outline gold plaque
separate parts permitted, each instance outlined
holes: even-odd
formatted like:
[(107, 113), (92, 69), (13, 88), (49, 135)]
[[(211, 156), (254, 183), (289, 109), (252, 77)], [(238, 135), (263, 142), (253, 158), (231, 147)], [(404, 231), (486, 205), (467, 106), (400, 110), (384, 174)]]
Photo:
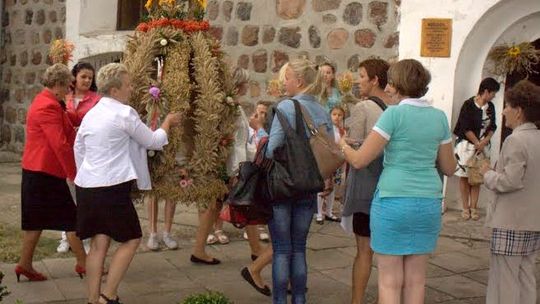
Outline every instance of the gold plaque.
[(452, 19), (432, 18), (428, 19), (422, 19), (421, 46), (421, 57), (450, 57), (452, 30)]

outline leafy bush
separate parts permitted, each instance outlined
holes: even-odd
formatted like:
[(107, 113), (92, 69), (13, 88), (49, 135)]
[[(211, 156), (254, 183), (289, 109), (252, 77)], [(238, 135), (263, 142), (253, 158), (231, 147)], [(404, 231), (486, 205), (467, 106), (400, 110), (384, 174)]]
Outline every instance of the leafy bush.
[(190, 296), (181, 303), (183, 304), (233, 304), (233, 302), (228, 299), (224, 294), (217, 292), (209, 292), (207, 293), (194, 295)]
[(3, 298), (10, 294), (6, 286), (1, 285), (4, 275), (1, 271), (0, 274), (0, 302), (2, 302)]

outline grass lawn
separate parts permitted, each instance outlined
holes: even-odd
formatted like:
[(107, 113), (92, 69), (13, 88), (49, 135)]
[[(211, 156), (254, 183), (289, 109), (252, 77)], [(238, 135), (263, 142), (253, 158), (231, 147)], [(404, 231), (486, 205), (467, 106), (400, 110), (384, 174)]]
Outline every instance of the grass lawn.
[[(5, 263), (17, 263), (20, 255), (23, 234), (19, 227), (13, 227), (0, 223), (0, 262)], [(58, 239), (55, 239), (42, 235), (36, 248), (34, 256), (34, 260), (37, 261), (44, 258), (57, 257), (68, 257), (72, 255), (68, 253), (64, 254), (60, 254), (55, 251), (58, 245)], [(59, 237), (60, 233), (58, 233)]]

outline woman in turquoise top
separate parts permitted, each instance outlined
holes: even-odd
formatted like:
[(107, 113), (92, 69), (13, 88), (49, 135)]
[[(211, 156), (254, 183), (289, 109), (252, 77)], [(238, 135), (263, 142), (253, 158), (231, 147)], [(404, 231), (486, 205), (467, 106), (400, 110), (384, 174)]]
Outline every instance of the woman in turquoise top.
[(440, 209), (442, 196), (442, 184), (435, 166), (437, 161), (442, 171), (448, 176), (453, 174), (456, 164), (453, 154), (450, 132), (446, 115), (440, 110), (434, 108), (421, 98), (426, 93), (431, 76), (421, 63), (412, 59), (402, 60), (391, 66), (388, 72), (388, 82), (385, 91), (398, 105), (389, 107), (382, 115), (360, 149), (355, 151), (342, 139), (340, 145), (347, 161), (354, 167), (358, 169), (365, 167), (384, 150), (384, 166), (371, 207), (371, 247), (377, 255), (378, 269), (379, 304), (400, 303), (403, 294), (403, 303), (424, 303), (425, 277), (428, 256), (435, 248), (441, 225)]
[(337, 84), (335, 76), (335, 69), (333, 65), (327, 62), (318, 66), (324, 81), (325, 87), (325, 91), (321, 99), (328, 113), (335, 107), (341, 103), (341, 94), (337, 88)]

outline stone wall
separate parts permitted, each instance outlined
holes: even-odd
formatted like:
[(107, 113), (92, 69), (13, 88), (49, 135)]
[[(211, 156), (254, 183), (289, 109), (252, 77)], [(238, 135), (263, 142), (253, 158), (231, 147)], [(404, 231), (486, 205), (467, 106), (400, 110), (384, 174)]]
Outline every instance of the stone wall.
[(250, 94), (255, 100), (266, 98), (266, 84), (286, 61), (301, 56), (307, 56), (316, 62), (320, 62), (328, 58), (337, 66), (339, 73), (349, 69), (356, 72), (358, 62), (370, 56), (378, 56), (385, 59), (397, 56), (399, 36), (397, 29), (400, 0), (356, 0), (274, 0), (270, 1), (252, 0), (209, 0), (207, 16), (212, 25), (212, 33), (222, 41), (223, 48), (230, 56), (231, 63), (252, 70), (252, 78)]
[(21, 152), (25, 139), (25, 133), (24, 129), (27, 109), (32, 99), (41, 88), (40, 77), (48, 65), (47, 55), (50, 42), (55, 39), (64, 37), (65, 23), (65, 5), (64, 0), (4, 0), (4, 4), (1, 29), (3, 40), (0, 50), (0, 63), (2, 71), (0, 82), (0, 122), (1, 126), (0, 137), (2, 150)]

